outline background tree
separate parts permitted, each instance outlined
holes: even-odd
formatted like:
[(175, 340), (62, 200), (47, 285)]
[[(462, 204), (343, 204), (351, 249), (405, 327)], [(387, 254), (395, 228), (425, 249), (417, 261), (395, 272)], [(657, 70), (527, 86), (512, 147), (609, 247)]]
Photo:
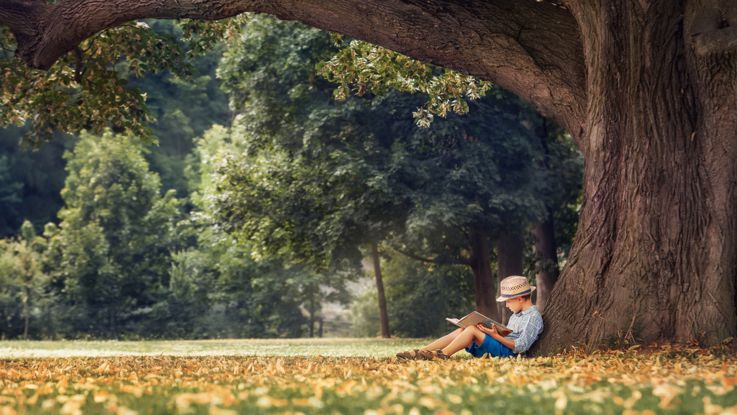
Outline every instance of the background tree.
[(145, 326), (135, 324), (153, 310), (153, 306), (164, 297), (169, 284), (168, 275), (171, 251), (174, 246), (174, 226), (178, 218), (180, 201), (175, 198), (172, 190), (161, 197), (159, 177), (150, 171), (142, 153), (141, 144), (135, 138), (107, 133), (100, 138), (84, 133), (72, 152), (66, 154), (68, 175), (62, 194), (66, 206), (59, 212), (60, 226), (48, 228), (48, 236), (58, 262), (55, 267), (68, 307), (67, 321), (72, 322), (73, 333), (91, 333), (108, 336), (131, 331), (146, 330)]
[[(361, 248), (372, 252), (389, 231), (397, 226), (402, 214), (402, 196), (392, 192), (369, 159), (380, 159), (386, 145), (376, 141), (366, 141), (365, 151), (350, 148), (350, 141), (363, 140), (364, 130), (373, 122), (359, 113), (366, 103), (338, 104), (333, 101), (331, 85), (315, 75), (315, 65), (336, 51), (328, 34), (299, 25), (280, 23), (271, 18), (253, 16), (244, 28), (240, 38), (229, 44), (218, 72), (230, 97), (231, 106), (239, 111), (232, 134), (241, 134), (246, 146), (242, 155), (235, 155), (222, 188), (220, 213), (226, 224), (237, 230), (257, 250), (268, 256), (277, 256), (307, 263), (320, 273), (348, 267), (356, 272), (360, 268)], [(390, 336), (385, 303), (380, 297), (383, 336)], [(372, 257), (379, 294), (382, 284), (378, 254)], [(355, 197), (367, 182), (360, 201)]]
[[(428, 95), (428, 101), (413, 114), (419, 126), (429, 126), (435, 116), (445, 118), (450, 111), (462, 114), (468, 112), (468, 104), (463, 98), (477, 99), (487, 93), (492, 84), (445, 69), (441, 76), (432, 66), (370, 43), (340, 37), (343, 48), (319, 70), (322, 75), (339, 84), (334, 93), (337, 99), (343, 100), (348, 95), (385, 94), (388, 89)], [(563, 258), (567, 255), (575, 228), (580, 205), (572, 204), (578, 197), (582, 164), (568, 135), (553, 123), (530, 112), (521, 122), (538, 136), (542, 155), (536, 158), (535, 166), (544, 172), (546, 184), (540, 188), (547, 212), (543, 221), (534, 226), (535, 263), (534, 270), (538, 286), (536, 304), (542, 312), (558, 275), (558, 243), (562, 244)], [(495, 242), (498, 256), (498, 273), (501, 277), (524, 272), (522, 248), (525, 241), (518, 222), (509, 227), (501, 232)], [(499, 315), (509, 311), (500, 304)], [(510, 105), (506, 110), (515, 113), (518, 109)], [(564, 238), (555, 238), (562, 231)]]
[[(328, 98), (331, 86), (314, 79), (314, 67), (319, 58), (335, 51), (324, 33), (258, 16), (249, 21), (239, 42), (230, 44), (219, 72), (231, 94), (231, 102), (242, 107), (232, 134), (244, 134), (247, 147), (227, 165), (219, 199), (221, 220), (271, 255), (295, 256), (323, 267), (347, 258), (359, 259), (358, 247), (369, 244), (374, 252), (378, 240), (395, 239), (400, 252), (433, 262), (465, 264), (472, 269), (475, 277), (477, 308), (496, 317), (497, 309), (490, 240), (506, 233), (511, 222), (520, 243), (505, 251), (515, 253), (521, 269), (524, 233), (527, 224), (542, 216), (547, 194), (539, 189), (551, 187), (553, 178), (536, 172), (534, 158), (543, 158), (540, 141), (533, 129), (542, 120), (502, 91), (472, 104), (473, 112), (467, 117), (451, 116), (444, 122), (436, 121), (429, 130), (415, 128), (408, 115), (422, 102), (422, 98), (395, 93), (372, 99), (350, 99), (340, 106)], [(413, 80), (390, 60), (377, 72), (402, 73), (406, 83), (433, 84), (445, 83), (452, 89), (449, 81), (424, 79), (439, 71), (418, 63), (412, 66), (423, 79)], [(373, 85), (390, 84), (387, 74)], [(416, 255), (417, 250), (431, 251), (434, 255)], [(388, 334), (388, 323), (383, 323), (383, 334)], [(410, 65), (413, 60), (404, 58), (400, 63)]]
[(468, 277), (468, 267), (457, 265), (444, 265), (420, 263), (413, 259), (400, 254), (388, 255), (385, 268), (386, 272), (387, 302), (394, 316), (393, 329), (397, 335), (408, 337), (431, 337), (445, 334), (453, 328), (445, 321), (446, 317), (462, 316), (474, 308), (473, 283)]
[[(23, 186), (19, 191), (11, 186), (2, 188), (17, 194), (20, 200), (3, 206), (0, 210), (0, 235), (16, 235), (23, 218), (30, 220), (39, 232), (47, 222), (58, 222), (56, 214), (63, 204), (60, 194), (65, 178), (63, 152), (73, 147), (75, 135), (42, 132), (49, 129), (77, 134), (80, 128), (93, 128), (115, 124), (116, 129), (125, 129), (128, 124), (135, 123), (150, 131), (147, 139), (153, 144), (145, 155), (153, 171), (158, 172), (164, 189), (176, 188), (178, 197), (186, 196), (187, 190), (183, 172), (187, 155), (192, 151), (194, 139), (215, 123), (224, 123), (230, 119), (226, 96), (219, 89), (214, 70), (223, 51), (217, 45), (222, 36), (215, 38), (198, 34), (188, 25), (165, 21), (150, 21), (128, 29), (123, 38), (97, 40), (93, 43), (103, 42), (104, 55), (81, 54), (76, 63), (81, 69), (103, 65), (98, 58), (109, 59), (107, 71), (89, 74), (94, 77), (112, 77), (116, 79), (95, 81), (70, 80), (55, 73), (46, 74), (24, 68), (8, 52), (0, 56), (0, 65), (7, 68), (5, 88), (16, 87), (12, 76), (20, 76), (27, 97), (13, 102), (12, 90), (8, 89), (6, 98), (17, 107), (16, 118), (0, 117), (0, 125), (11, 123), (25, 123), (22, 127), (11, 126), (0, 130), (0, 151), (6, 155), (8, 181)], [(117, 124), (115, 117), (110, 124), (79, 121), (88, 118), (99, 117), (98, 111), (105, 106), (117, 106), (119, 102), (109, 98), (110, 90), (103, 86), (117, 83), (131, 96), (145, 101), (146, 111), (136, 113), (139, 119), (126, 118), (125, 124)], [(55, 124), (43, 128), (43, 119), (33, 116), (38, 109), (33, 103), (48, 102), (70, 106), (54, 118)], [(164, 59), (160, 56), (148, 56), (147, 48), (157, 48), (174, 55)], [(92, 95), (96, 104), (92, 107), (76, 105), (83, 95)], [(135, 63), (129, 55), (138, 47), (140, 55)], [(155, 71), (140, 72), (141, 66), (155, 66)], [(12, 43), (7, 32), (1, 31), (3, 41)], [(64, 62), (57, 71), (71, 71)], [(120, 110), (108, 107), (105, 114)], [(35, 169), (42, 164), (44, 169)], [(120, 117), (132, 116), (126, 113)]]
[[(60, 192), (64, 184), (65, 177), (63, 153), (73, 145), (73, 138), (62, 134), (55, 135), (54, 139), (36, 148), (26, 145), (23, 137), (28, 133), (27, 128), (9, 127), (0, 131), (0, 150), (6, 158), (8, 183), (4, 188), (18, 196), (18, 203), (10, 202), (0, 210), (0, 221), (5, 225), (0, 228), (0, 235), (9, 236), (18, 234), (22, 221), (28, 219), (39, 233), (45, 224), (56, 219), (56, 214), (63, 204)], [(43, 170), (35, 169), (39, 165), (46, 166)]]
[(323, 302), (347, 303), (349, 299), (345, 284), (347, 277), (333, 273), (318, 273), (280, 258), (260, 256), (250, 243), (239, 242), (221, 228), (213, 218), (215, 212), (216, 188), (222, 179), (219, 169), (228, 159), (236, 156), (246, 146), (242, 136), (232, 134), (224, 127), (214, 126), (198, 140), (187, 171), (193, 206), (191, 225), (196, 242), (185, 254), (194, 256), (197, 266), (188, 268), (183, 277), (200, 287), (199, 281), (212, 281), (212, 289), (208, 289), (212, 315), (209, 321), (219, 321), (218, 326), (223, 327), (234, 336), (249, 337), (298, 337), (306, 331), (310, 336), (321, 334), (322, 320), (320, 313)]
[(10, 171), (10, 165), (8, 156), (4, 155), (0, 157), (0, 206), (2, 206), (2, 214), (0, 217), (0, 235), (6, 235), (12, 233), (16, 228), (15, 220), (20, 216), (17, 209), (22, 200), (20, 196), (23, 187), (22, 183), (15, 181)]
[[(464, 315), (474, 308), (473, 284), (468, 277), (467, 267), (456, 265), (446, 265), (419, 263), (414, 259), (398, 253), (386, 253), (383, 270), (387, 305), (392, 316), (391, 325), (392, 334), (401, 337), (433, 337), (445, 334), (453, 328), (444, 318)], [(357, 296), (351, 304), (351, 335), (358, 337), (370, 337), (378, 335), (380, 326), (376, 294), (368, 290)]]
[[(408, 151), (415, 163), (406, 167), (406, 172), (417, 172), (418, 183), (412, 188), (413, 208), (407, 222), (407, 231), (399, 245), (400, 251), (410, 253), (414, 250), (414, 257), (430, 259), (434, 262), (463, 264), (470, 267), (474, 274), (477, 309), (494, 317), (502, 317), (495, 301), (497, 279), (495, 274), (502, 278), (512, 273), (519, 273), (522, 269), (511, 271), (506, 265), (510, 256), (517, 257), (521, 269), (527, 227), (541, 218), (545, 203), (544, 194), (541, 189), (547, 186), (546, 177), (534, 168), (536, 158), (540, 157), (540, 149), (531, 130), (523, 125), (526, 117), (534, 116), (508, 96), (499, 92), (471, 104), (471, 111), (464, 117), (452, 115), (446, 120), (436, 120), (427, 132), (417, 131)], [(513, 245), (508, 241), (515, 238), (519, 242)], [(495, 258), (493, 252), (495, 244), (497, 249)], [(495, 262), (497, 274), (492, 268)]]
[(560, 266), (565, 263), (575, 234), (581, 197), (583, 161), (569, 135), (543, 118), (535, 129), (540, 141), (542, 157), (538, 162), (538, 168), (542, 169), (547, 177), (546, 185), (542, 190), (545, 203), (545, 212), (542, 222), (537, 223), (532, 229), (534, 249), (533, 259), (537, 285), (536, 306), (543, 313), (553, 288), (559, 277)]
[[(192, 220), (179, 225), (168, 249), (176, 253), (166, 268), (170, 277), (169, 284), (155, 303), (142, 309), (135, 323), (139, 328), (113, 334), (89, 329), (86, 320), (89, 316), (77, 315), (78, 320), (66, 320), (70, 316), (75, 316), (73, 305), (63, 294), (65, 280), (60, 269), (63, 259), (59, 249), (50, 249), (45, 259), (45, 271), (56, 276), (47, 288), (54, 292), (43, 327), (32, 327), (34, 335), (55, 336), (134, 336), (141, 335), (163, 337), (230, 337), (299, 336), (311, 331), (319, 333), (320, 311), (318, 306), (321, 302), (331, 300), (347, 302), (347, 295), (336, 275), (317, 274), (297, 269), (291, 270), (279, 261), (258, 263), (250, 258), (250, 249), (246, 246), (234, 246), (234, 241), (201, 220), (203, 213), (196, 201)], [(151, 74), (131, 83), (148, 92), (150, 108), (159, 121), (149, 124), (160, 145), (143, 153), (152, 163), (151, 167), (174, 179), (161, 185), (168, 188), (176, 187), (179, 193), (200, 192), (207, 198), (212, 195), (195, 184), (188, 188), (182, 185), (184, 176), (181, 172), (195, 132), (223, 116), (217, 109), (225, 106), (226, 100), (214, 88), (214, 65), (221, 52), (216, 49), (201, 59), (207, 63), (200, 66), (196, 60), (193, 70), (200, 75), (184, 87), (185, 77), (175, 73)], [(63, 151), (73, 145), (75, 138), (65, 135), (28, 152), (19, 144), (19, 139), (27, 128), (9, 128), (2, 133), (3, 151), (10, 156), (10, 181), (23, 184), (20, 209), (30, 214), (37, 226), (54, 219), (63, 200), (58, 196), (65, 179)], [(16, 232), (21, 219), (9, 209), (1, 211), (16, 225), (6, 231), (10, 234)], [(152, 22), (151, 29), (178, 32), (171, 25)], [(22, 316), (22, 309), (17, 302), (9, 301), (8, 306), (16, 316)], [(196, 100), (210, 101), (213, 105), (205, 109), (189, 105)], [(207, 40), (204, 45), (198, 41), (193, 48), (202, 53), (214, 40)], [(51, 224), (46, 235), (57, 235), (60, 229)], [(31, 168), (36, 163), (49, 167), (43, 173)], [(115, 67), (121, 74), (129, 73), (123, 63)], [(198, 180), (213, 172), (196, 166), (196, 170), (206, 171)], [(52, 237), (53, 245), (58, 248), (61, 239)], [(116, 247), (106, 250), (108, 256), (114, 256)], [(210, 140), (226, 149), (230, 148), (217, 140)], [(324, 284), (332, 285), (335, 291), (325, 290)], [(96, 241), (91, 241), (88, 247), (92, 252)], [(175, 118), (182, 122), (172, 123)]]
[(42, 268), (42, 255), (44, 247), (44, 240), (36, 235), (31, 223), (25, 220), (21, 228), (20, 236), (14, 239), (0, 240), (0, 278), (2, 289), (0, 300), (2, 304), (2, 317), (0, 321), (0, 333), (3, 338), (22, 334), (23, 339), (28, 339), (32, 316), (38, 317), (42, 314), (41, 310), (44, 306), (44, 288), (48, 278)]
[(214, 124), (223, 124), (230, 121), (231, 115), (226, 96), (220, 88), (220, 83), (216, 77), (215, 71), (222, 54), (222, 37), (210, 40), (193, 34), (189, 26), (169, 21), (149, 21), (152, 30), (169, 39), (175, 39), (177, 46), (187, 58), (187, 67), (148, 73), (141, 77), (129, 76), (130, 84), (145, 94), (147, 110), (150, 114), (152, 121), (147, 124), (156, 140), (156, 144), (146, 156), (151, 165), (151, 169), (160, 175), (163, 189), (176, 189), (178, 198), (187, 196), (187, 184), (184, 173), (187, 157), (194, 149), (194, 140)]

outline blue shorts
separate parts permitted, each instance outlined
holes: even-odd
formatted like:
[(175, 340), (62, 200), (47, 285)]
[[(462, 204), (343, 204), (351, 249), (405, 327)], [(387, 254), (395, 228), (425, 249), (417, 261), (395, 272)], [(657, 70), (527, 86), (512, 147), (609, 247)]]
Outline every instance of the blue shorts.
[(483, 357), (486, 353), (496, 357), (502, 357), (515, 356), (513, 350), (504, 345), (495, 339), (488, 335), (485, 335), (482, 345), (478, 346), (475, 339), (470, 346), (464, 349), (475, 357)]

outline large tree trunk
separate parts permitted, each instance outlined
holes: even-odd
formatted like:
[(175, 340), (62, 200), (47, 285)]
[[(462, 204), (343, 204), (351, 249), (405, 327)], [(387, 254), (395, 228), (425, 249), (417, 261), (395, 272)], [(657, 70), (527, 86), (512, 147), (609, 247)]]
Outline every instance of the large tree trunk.
[[(521, 229), (516, 229), (502, 233), (497, 240), (497, 263), (498, 279), (499, 283), (505, 278), (511, 275), (522, 275), (523, 269), (524, 238)], [(511, 313), (504, 303), (497, 303), (499, 321), (506, 324)]]
[(643, 2), (614, 2), (605, 0), (579, 3), (573, 11), (582, 29), (588, 76), (589, 103), (586, 130), (584, 203), (577, 233), (566, 268), (554, 289), (545, 314), (546, 330), (538, 346), (547, 353), (577, 342), (592, 346), (625, 340), (649, 342), (660, 340), (712, 344), (735, 334), (737, 326), (735, 307), (736, 244), (735, 195), (737, 148), (737, 84), (735, 52), (698, 55), (688, 44), (694, 35), (737, 23), (737, 6), (730, 2), (731, 17), (714, 7), (717, 1), (690, 1), (686, 8), (681, 1)]
[(381, 335), (384, 338), (389, 338), (390, 336), (389, 320), (385, 295), (381, 270), (380, 257), (377, 243), (372, 243), (371, 246), (373, 265), (376, 283), (380, 315)]
[(476, 309), (481, 313), (497, 320), (499, 319), (499, 315), (495, 299), (496, 295), (495, 279), (491, 269), (491, 250), (488, 237), (481, 233), (477, 232), (471, 235), (471, 249), (470, 264), (474, 277), (474, 294)]
[(557, 258), (557, 247), (555, 239), (554, 226), (554, 221), (552, 213), (548, 210), (546, 220), (533, 228), (533, 235), (535, 239), (534, 247), (536, 263), (536, 306), (540, 312), (544, 312), (545, 308), (550, 296), (553, 287), (558, 279), (559, 273)]

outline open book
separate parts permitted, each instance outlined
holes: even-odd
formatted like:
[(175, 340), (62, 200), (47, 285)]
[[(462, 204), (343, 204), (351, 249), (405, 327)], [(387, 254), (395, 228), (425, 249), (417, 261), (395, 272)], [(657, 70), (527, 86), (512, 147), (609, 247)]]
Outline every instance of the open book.
[(477, 311), (473, 311), (460, 319), (454, 318), (446, 318), (447, 321), (459, 327), (464, 328), (468, 326), (475, 325), (480, 323), (489, 328), (493, 325), (496, 326), (500, 335), (506, 336), (512, 332), (512, 330), (500, 323), (482, 314)]

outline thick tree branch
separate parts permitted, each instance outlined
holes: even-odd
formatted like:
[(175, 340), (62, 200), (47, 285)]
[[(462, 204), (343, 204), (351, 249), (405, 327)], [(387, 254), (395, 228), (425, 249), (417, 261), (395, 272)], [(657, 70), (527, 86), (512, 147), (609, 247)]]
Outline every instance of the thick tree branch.
[(531, 102), (545, 115), (551, 117), (575, 135), (584, 119), (585, 99), (584, 68), (578, 29), (575, 21), (568, 11), (551, 3), (532, 0), (483, 0), (461, 2), (446, 0), (271, 0), (61, 0), (52, 5), (43, 0), (3, 0), (0, 4), (0, 23), (10, 26), (18, 41), (18, 55), (32, 67), (48, 68), (62, 55), (73, 49), (79, 42), (100, 31), (132, 20), (144, 18), (191, 18), (212, 20), (236, 15), (248, 11), (269, 13), (286, 20), (298, 20), (319, 28), (338, 32), (401, 52), (418, 59), (469, 73), (494, 82)]
[(33, 0), (8, 0), (0, 4), (0, 23), (8, 26), (15, 37), (18, 45), (18, 49), (15, 54), (22, 59), (30, 66), (35, 67), (31, 55), (28, 51), (35, 50), (40, 42), (42, 37), (42, 32), (40, 26), (40, 22), (45, 20), (47, 14), (50, 7), (41, 1)]

